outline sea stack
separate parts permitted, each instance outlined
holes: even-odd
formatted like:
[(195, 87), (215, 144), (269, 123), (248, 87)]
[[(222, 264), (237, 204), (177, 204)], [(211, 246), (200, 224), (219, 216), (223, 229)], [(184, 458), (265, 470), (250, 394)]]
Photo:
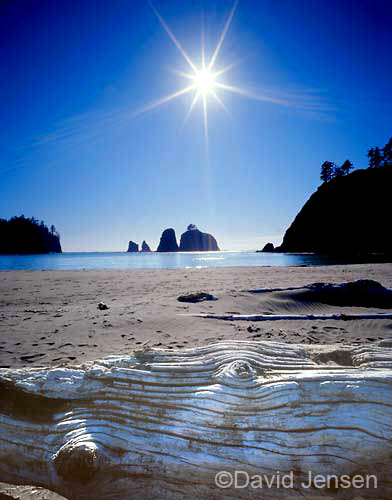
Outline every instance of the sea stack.
[(275, 251), (275, 249), (273, 243), (269, 243), (271, 242), (268, 243), (267, 242), (261, 251), (261, 252), (265, 252), (270, 253)]
[(146, 242), (147, 241), (143, 240), (141, 250), (143, 252), (151, 252), (151, 250), (149, 246)]
[(134, 243), (133, 241), (129, 241), (128, 249), (127, 252), (138, 252), (139, 250), (138, 244)]
[(161, 236), (159, 245), (157, 249), (157, 252), (175, 252), (179, 250), (174, 229), (170, 228), (164, 230)]
[(181, 237), (179, 251), (220, 251), (216, 239), (210, 234), (201, 232), (194, 224), (190, 224), (187, 228), (187, 231), (182, 234)]

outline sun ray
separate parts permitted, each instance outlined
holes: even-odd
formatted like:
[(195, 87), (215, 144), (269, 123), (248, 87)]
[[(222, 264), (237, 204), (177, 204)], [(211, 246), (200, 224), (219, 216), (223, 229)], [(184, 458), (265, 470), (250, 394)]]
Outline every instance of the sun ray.
[(238, 0), (236, 0), (231, 10), (220, 37), (219, 40), (212, 57), (208, 66), (209, 71), (210, 70), (212, 69), (214, 65), (223, 43), (227, 32), (230, 26), (233, 17), (237, 6), (238, 4)]
[(191, 80), (194, 80), (194, 74), (191, 74), (186, 72), (171, 68), (170, 71), (178, 75)]
[(239, 94), (239, 95), (253, 99), (265, 102), (269, 102), (275, 104), (286, 105), (290, 105), (290, 102), (286, 99), (276, 97), (266, 94), (261, 94), (252, 92), (248, 90), (218, 82), (216, 82), (216, 87), (218, 87), (233, 93)]
[(205, 69), (205, 41), (204, 30), (204, 26), (202, 26), (201, 37), (201, 46), (202, 64), (202, 71), (206, 70)]
[(193, 84), (169, 95), (155, 101), (136, 111), (134, 114), (135, 117), (139, 115), (143, 114), (156, 108), (174, 99), (191, 91), (196, 88), (196, 84)]
[(184, 126), (189, 117), (201, 94), (201, 90), (198, 90), (195, 94), (188, 111), (184, 119), (183, 125), (184, 123)]
[(205, 94), (203, 94), (203, 110), (204, 128), (205, 148), (205, 152), (206, 156), (207, 164), (209, 164), (209, 149), (208, 128), (208, 119), (207, 102), (207, 98)]
[(214, 72), (213, 74), (215, 78), (219, 76), (220, 76), (233, 68), (242, 62), (245, 58), (243, 57), (241, 58), (240, 58), (236, 61), (226, 66), (221, 69)]
[(180, 43), (172, 32), (167, 24), (153, 5), (151, 3), (151, 7), (161, 24), (169, 36), (173, 43), (174, 43), (185, 59), (194, 71), (197, 71), (197, 68), (181, 45)]
[(220, 105), (229, 116), (230, 116), (230, 112), (229, 111), (223, 102), (217, 94), (214, 89), (211, 89), (211, 94), (214, 98)]

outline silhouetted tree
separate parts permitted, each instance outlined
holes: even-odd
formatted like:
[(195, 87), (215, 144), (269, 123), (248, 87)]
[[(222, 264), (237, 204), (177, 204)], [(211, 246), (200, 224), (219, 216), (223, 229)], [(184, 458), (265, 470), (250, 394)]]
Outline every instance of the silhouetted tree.
[(379, 148), (375, 147), (376, 148), (372, 148), (368, 151), (367, 155), (369, 159), (369, 168), (377, 168), (383, 165), (383, 156)]
[(60, 237), (53, 225), (50, 230), (43, 221), (39, 221), (33, 217), (28, 219), (23, 215), (19, 217), (13, 217), (8, 220), (4, 219), (0, 219), (0, 254), (36, 254), (52, 252), (61, 252)]
[(342, 175), (348, 175), (353, 169), (353, 163), (349, 160), (348, 159), (341, 165), (340, 170), (342, 173)]
[(335, 165), (333, 175), (334, 179), (336, 177), (340, 177), (344, 175), (344, 170), (343, 172), (342, 167), (336, 166)]
[(321, 173), (320, 177), (323, 182), (327, 182), (332, 179), (334, 175), (335, 166), (334, 162), (326, 161), (322, 164), (321, 169)]
[(383, 149), (383, 166), (392, 166), (392, 138), (390, 138), (390, 139)]

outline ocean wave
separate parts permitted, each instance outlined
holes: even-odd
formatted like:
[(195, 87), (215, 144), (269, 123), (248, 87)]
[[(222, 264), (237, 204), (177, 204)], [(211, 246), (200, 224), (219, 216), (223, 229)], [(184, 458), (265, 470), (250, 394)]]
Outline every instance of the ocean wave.
[(221, 260), (225, 260), (225, 257), (199, 257), (192, 260), (197, 261), (212, 261)]

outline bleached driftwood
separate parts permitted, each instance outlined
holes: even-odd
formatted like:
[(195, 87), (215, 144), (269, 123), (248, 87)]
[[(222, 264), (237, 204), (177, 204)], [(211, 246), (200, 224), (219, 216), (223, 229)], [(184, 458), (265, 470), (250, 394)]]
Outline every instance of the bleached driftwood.
[(298, 320), (342, 320), (375, 319), (392, 319), (392, 313), (343, 313), (321, 314), (253, 314), (249, 315), (241, 314), (222, 314), (200, 313), (196, 313), (192, 314), (180, 314), (183, 316), (202, 317), (200, 318), (217, 319), (231, 321), (236, 321), (240, 320), (249, 321)]
[[(199, 348), (177, 351), (153, 349), (136, 352), (131, 356), (114, 356), (73, 368), (0, 369), (0, 480), (11, 483), (43, 486), (74, 500), (89, 499), (148, 499), (309, 498), (392, 498), (392, 344), (387, 342), (374, 347), (302, 346), (268, 342), (228, 341)], [(271, 478), (277, 474), (293, 474), (295, 488), (287, 489), (264, 486), (262, 490), (250, 487), (221, 489), (215, 485), (215, 473), (236, 470)], [(327, 491), (315, 487), (305, 488), (309, 471), (314, 475), (377, 476), (377, 487), (371, 479), (369, 489), (339, 488)]]

